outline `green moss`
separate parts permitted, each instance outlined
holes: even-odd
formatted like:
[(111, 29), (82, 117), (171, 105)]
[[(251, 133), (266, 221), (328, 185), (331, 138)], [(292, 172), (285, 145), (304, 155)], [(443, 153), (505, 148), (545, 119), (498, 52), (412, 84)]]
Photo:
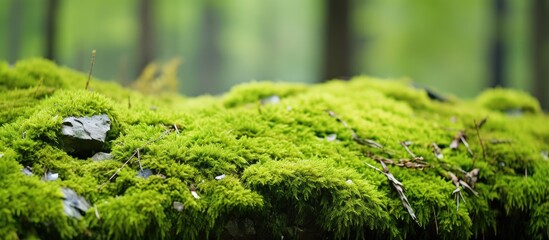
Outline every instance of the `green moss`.
[(28, 176), (24, 176), (21, 171), (22, 167), (8, 155), (4, 155), (0, 160), (0, 204), (3, 208), (0, 212), (0, 235), (5, 239), (15, 239), (39, 237), (42, 238), (69, 238), (77, 236), (83, 229), (83, 223), (77, 221), (64, 216), (60, 189), (56, 186), (40, 181), (38, 177)]
[[(499, 89), (486, 91), (474, 101), (451, 100), (443, 103), (430, 100), (424, 90), (413, 88), (409, 82), (357, 77), (348, 82), (334, 81), (313, 86), (265, 82), (239, 85), (221, 97), (204, 96), (192, 99), (174, 95), (146, 96), (111, 83), (92, 79), (91, 90), (83, 90), (88, 76), (41, 59), (30, 59), (11, 66), (0, 62), (0, 237), (9, 239), (32, 238), (50, 239), (67, 238), (114, 239), (142, 238), (165, 239), (243, 239), (271, 238), (319, 239), (323, 238), (410, 239), (468, 239), (475, 238), (543, 239), (549, 237), (548, 204), (549, 166), (547, 156), (549, 149), (549, 120), (532, 97), (516, 91)], [(112, 160), (77, 159), (63, 151), (60, 131), (63, 118), (71, 116), (90, 116), (107, 113), (112, 122), (105, 149), (112, 154)], [(75, 219), (63, 214), (61, 187), (69, 187), (93, 204), (82, 219)], [(404, 185), (404, 193), (418, 221), (413, 221), (388, 177), (371, 167), (381, 168), (378, 159), (385, 159), (389, 172)], [(472, 192), (463, 187), (458, 208), (450, 171), (463, 181), (467, 180), (466, 173), (476, 168), (480, 171)], [(422, 159), (419, 167), (406, 167), (413, 159), (400, 143), (409, 141), (409, 151)], [(470, 149), (461, 144), (453, 151), (449, 146), (461, 130)], [(59, 180), (45, 182), (40, 179), (47, 172), (59, 173)], [(280, 103), (261, 104), (261, 100), (274, 95), (280, 97)], [(438, 159), (433, 152), (433, 142), (440, 146), (444, 158)], [(147, 179), (137, 176), (142, 168), (153, 173)], [(21, 172), (24, 167), (31, 167), (34, 175), (26, 176)], [(474, 125), (486, 117), (487, 121), (478, 131)]]
[(245, 183), (264, 196), (269, 204), (268, 213), (275, 213), (286, 219), (281, 229), (274, 229), (281, 234), (286, 234), (283, 229), (299, 226), (309, 231), (332, 232), (337, 236), (348, 236), (365, 228), (381, 231), (385, 231), (391, 227), (389, 214), (385, 210), (384, 195), (367, 180), (363, 180), (357, 172), (350, 169), (336, 168), (323, 162), (302, 160), (297, 162), (277, 161), (270, 161), (263, 164), (255, 164), (244, 171), (242, 178)]
[(0, 109), (2, 109), (0, 117), (0, 124), (12, 122), (19, 117), (28, 117), (33, 110), (33, 107), (46, 97), (50, 96), (55, 90), (54, 88), (38, 87), (33, 88), (23, 89), (17, 89), (9, 91), (3, 92), (0, 96)]
[(297, 94), (306, 90), (306, 86), (296, 84), (292, 85), (268, 82), (253, 82), (250, 83), (233, 87), (230, 93), (225, 96), (223, 102), (226, 107), (232, 107), (239, 106), (244, 104), (253, 103), (258, 103), (261, 99), (275, 95), (281, 97), (285, 97)]
[(477, 97), (476, 101), (482, 106), (491, 110), (506, 112), (515, 111), (520, 111), (528, 113), (540, 113), (541, 111), (540, 105), (537, 100), (526, 93), (516, 90), (497, 88), (486, 91)]

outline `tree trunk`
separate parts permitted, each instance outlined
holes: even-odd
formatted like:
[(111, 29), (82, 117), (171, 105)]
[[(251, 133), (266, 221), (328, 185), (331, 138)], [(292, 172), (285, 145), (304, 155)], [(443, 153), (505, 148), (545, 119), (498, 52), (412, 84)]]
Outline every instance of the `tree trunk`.
[(197, 89), (201, 94), (208, 93), (215, 94), (222, 90), (218, 87), (220, 80), (221, 60), (222, 56), (219, 47), (220, 19), (216, 8), (211, 1), (207, 1), (203, 7), (202, 24), (200, 35), (200, 42), (201, 40), (199, 55), (199, 84)]
[(351, 0), (327, 0), (325, 8), (325, 32), (324, 67), (323, 80), (328, 80), (336, 78), (344, 79), (350, 77), (351, 73), (351, 65), (352, 61), (351, 46), (350, 1)]
[(18, 60), (19, 56), (19, 51), (21, 44), (20, 45), (21, 37), (21, 19), (23, 18), (22, 13), (23, 15), (22, 8), (22, 4), (20, 0), (12, 0), (10, 6), (10, 10), (8, 14), (9, 29), (8, 40), (8, 50), (7, 48), (8, 54), (7, 59), (9, 63), (14, 63)]
[(505, 87), (504, 71), (505, 57), (504, 38), (503, 34), (504, 22), (506, 9), (506, 0), (493, 0), (494, 16), (494, 29), (491, 46), (490, 52), (491, 76), (491, 80), (490, 87), (498, 87), (496, 86)]
[(549, 27), (549, 18), (547, 14), (549, 10), (549, 5), (546, 0), (534, 0), (532, 6), (532, 33), (533, 49), (532, 55), (533, 59), (532, 64), (533, 68), (534, 90), (533, 88), (534, 95), (538, 98), (544, 109), (547, 109), (549, 102), (546, 92), (547, 92), (547, 81), (549, 81), (549, 69), (548, 71), (549, 63), (549, 34), (547, 30)]
[(138, 49), (139, 55), (138, 60), (137, 71), (140, 72), (151, 62), (153, 61), (154, 57), (154, 0), (139, 0), (139, 21), (140, 25)]
[(57, 25), (58, 18), (59, 0), (47, 0), (46, 16), (45, 27), (45, 58), (49, 59), (53, 61), (55, 60), (56, 49)]

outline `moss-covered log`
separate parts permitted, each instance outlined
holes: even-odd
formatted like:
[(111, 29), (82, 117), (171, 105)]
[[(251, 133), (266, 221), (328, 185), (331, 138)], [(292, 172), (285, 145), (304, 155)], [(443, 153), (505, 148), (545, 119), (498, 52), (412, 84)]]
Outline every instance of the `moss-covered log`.
[[(415, 88), (408, 82), (358, 77), (349, 82), (333, 81), (318, 85), (306, 85), (259, 82), (237, 86), (223, 96), (187, 98), (167, 93), (148, 94), (92, 79), (89, 90), (85, 90), (86, 75), (37, 59), (18, 62), (15, 66), (0, 63), (0, 231), (1, 239), (43, 238), (140, 239), (278, 239), (282, 236), (292, 239), (435, 239), (489, 239), (494, 237), (512, 239), (549, 239), (549, 117), (542, 112), (537, 101), (524, 93), (503, 89), (488, 90), (475, 99), (467, 101), (444, 95), (445, 102), (430, 98), (426, 90)], [(110, 153), (111, 159), (99, 160), (64, 153), (61, 132), (64, 118), (92, 116), (106, 113), (111, 124), (102, 152)], [(68, 214), (66, 189), (71, 189), (91, 205), (81, 216)]]

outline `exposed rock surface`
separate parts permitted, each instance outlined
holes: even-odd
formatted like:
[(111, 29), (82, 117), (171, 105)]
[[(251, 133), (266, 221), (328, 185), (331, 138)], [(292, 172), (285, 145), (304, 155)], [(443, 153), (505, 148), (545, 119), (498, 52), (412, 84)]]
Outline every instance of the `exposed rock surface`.
[(109, 129), (110, 131), (111, 122), (109, 118), (105, 113), (101, 115), (96, 115), (89, 117), (69, 117), (64, 119), (62, 124), (63, 146), (65, 151), (71, 155), (82, 158), (89, 157), (95, 153), (101, 151), (105, 142)]
[(95, 161), (109, 160), (112, 159), (112, 155), (109, 153), (102, 152), (98, 152), (94, 154), (91, 158)]
[(90, 204), (88, 203), (86, 199), (81, 196), (77, 195), (77, 193), (73, 190), (69, 188), (62, 188), (63, 197), (64, 199), (63, 203), (64, 207), (64, 212), (69, 216), (76, 218), (81, 218), (84, 213), (90, 208)]

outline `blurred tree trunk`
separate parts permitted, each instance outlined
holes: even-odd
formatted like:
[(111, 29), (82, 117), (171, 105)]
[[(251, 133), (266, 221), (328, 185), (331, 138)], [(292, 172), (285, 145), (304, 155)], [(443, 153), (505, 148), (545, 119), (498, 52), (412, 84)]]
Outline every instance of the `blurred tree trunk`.
[(498, 87), (496, 86), (505, 87), (504, 70), (505, 59), (504, 36), (504, 25), (506, 10), (506, 0), (493, 0), (494, 17), (493, 20), (493, 33), (491, 47), (490, 51), (491, 73), (492, 73), (490, 87)]
[(200, 32), (200, 38), (199, 63), (199, 72), (198, 76), (199, 80), (199, 84), (197, 88), (200, 93), (210, 93), (215, 94), (222, 89), (218, 86), (221, 80), (220, 77), (221, 60), (222, 56), (219, 48), (220, 28), (221, 20), (220, 22), (219, 12), (215, 1), (206, 1), (203, 6), (202, 25)]
[(15, 63), (18, 59), (19, 55), (19, 51), (21, 44), (20, 45), (21, 37), (21, 21), (23, 12), (22, 11), (22, 4), (20, 0), (12, 0), (10, 6), (9, 14), (8, 19), (9, 24), (8, 45), (9, 46), (7, 50), (8, 54), (7, 58), (8, 62)]
[(139, 15), (138, 13), (140, 27), (139, 36), (138, 50), (139, 54), (137, 66), (137, 71), (140, 72), (154, 59), (154, 11), (154, 0), (140, 0), (138, 4), (139, 4)]
[(342, 78), (344, 79), (350, 77), (351, 73), (352, 54), (351, 53), (351, 31), (350, 0), (326, 0), (325, 13), (325, 28), (324, 63), (324, 67), (323, 80), (328, 80), (336, 78)]
[(548, 109), (549, 101), (547, 97), (547, 81), (549, 81), (549, 16), (547, 15), (549, 12), (549, 5), (546, 0), (534, 0), (532, 6), (532, 27), (533, 53), (532, 51), (533, 61), (534, 95), (538, 98), (544, 109)]
[(56, 42), (57, 26), (58, 18), (59, 0), (47, 0), (46, 5), (47, 6), (45, 15), (46, 19), (45, 24), (45, 58), (52, 60), (55, 60), (56, 48)]

